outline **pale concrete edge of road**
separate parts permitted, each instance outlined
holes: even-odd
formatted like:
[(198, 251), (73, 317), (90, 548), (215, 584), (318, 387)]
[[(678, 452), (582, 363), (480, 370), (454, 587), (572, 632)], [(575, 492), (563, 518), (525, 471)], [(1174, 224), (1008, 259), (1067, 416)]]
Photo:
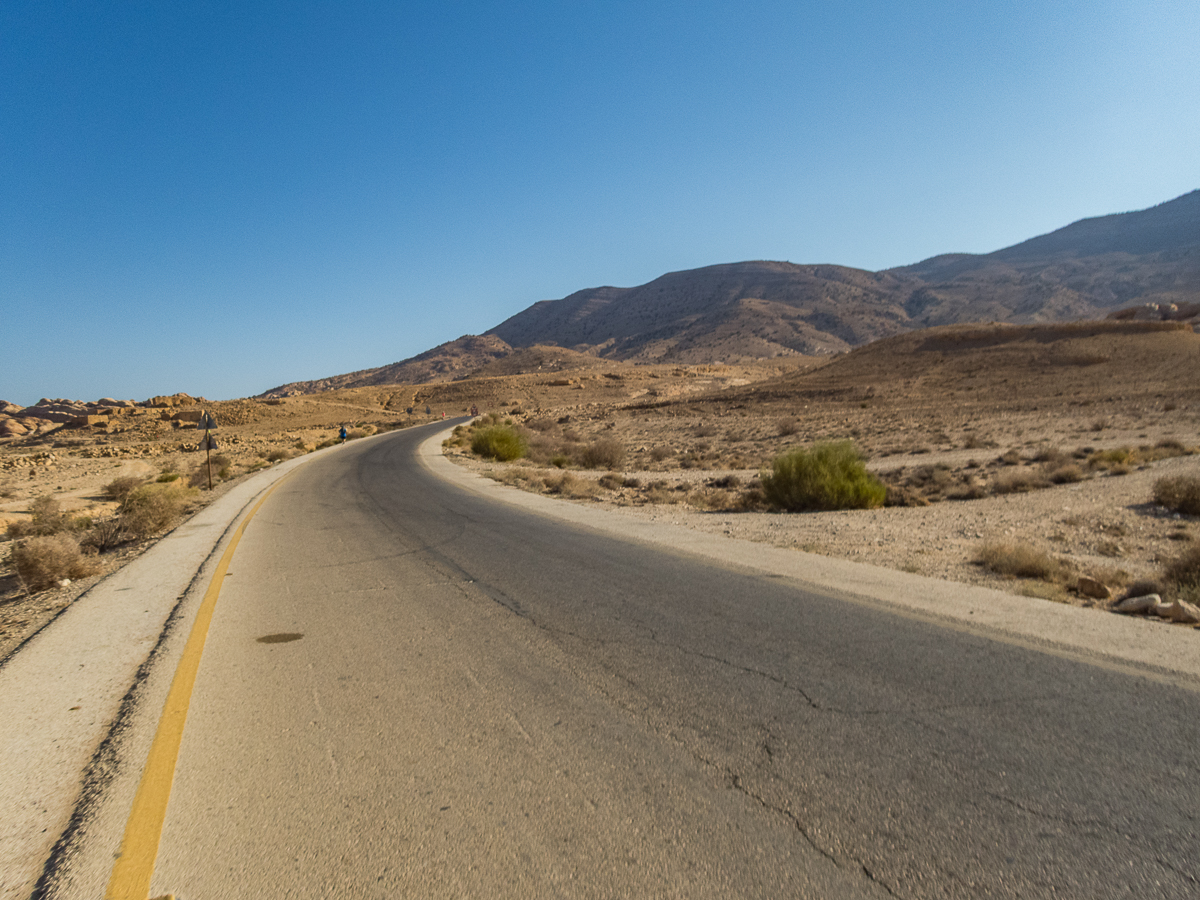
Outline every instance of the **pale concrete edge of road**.
[[(165, 697), (165, 692), (143, 690), (154, 669), (172, 669), (155, 678), (168, 685), (174, 670), (170, 663), (191, 628), (191, 621), (220, 557), (236, 529), (260, 497), (294, 469), (340, 447), (332, 447), (289, 460), (257, 473), (197, 512), (124, 566), (101, 579), (17, 648), (0, 668), (0, 757), (0, 808), (5, 810), (0, 830), (0, 900), (43, 894), (56, 869), (99, 804), (115, 769), (135, 760), (139, 748), (121, 752), (118, 766), (115, 745), (124, 741), (134, 712)], [(160, 709), (152, 709), (143, 718), (157, 722)]]
[(422, 443), (419, 456), (426, 467), (439, 477), (476, 494), (585, 527), (708, 559), (729, 567), (792, 579), (799, 585), (855, 603), (879, 606), (900, 615), (913, 616), (947, 627), (1109, 668), (1116, 668), (1200, 692), (1200, 635), (1196, 630), (1152, 620), (1067, 605), (855, 562), (637, 519), (622, 513), (523, 491), (459, 467), (444, 456), (441, 444), (453, 429), (447, 429)]

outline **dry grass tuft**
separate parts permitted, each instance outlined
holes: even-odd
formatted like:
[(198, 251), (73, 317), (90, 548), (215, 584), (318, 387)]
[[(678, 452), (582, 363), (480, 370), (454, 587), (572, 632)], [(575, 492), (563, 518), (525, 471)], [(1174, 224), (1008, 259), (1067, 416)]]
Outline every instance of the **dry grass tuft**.
[(1021, 542), (990, 542), (982, 546), (978, 551), (977, 562), (996, 574), (1025, 578), (1032, 578), (1050, 581), (1061, 581), (1070, 575), (1070, 568), (1060, 560), (1056, 559), (1046, 552)]
[(103, 490), (104, 496), (111, 501), (123, 502), (133, 490), (145, 483), (145, 479), (135, 476), (122, 476), (108, 483)]
[(99, 566), (95, 559), (86, 555), (81, 551), (79, 541), (71, 534), (60, 533), (26, 538), (15, 545), (12, 551), (12, 562), (17, 574), (29, 593), (39, 592), (55, 586), (64, 579), (75, 579), (87, 577), (99, 571)]
[(194, 488), (186, 487), (180, 480), (164, 484), (147, 484), (133, 491), (127, 499), (120, 519), (125, 530), (133, 536), (140, 539), (149, 538), (173, 526), (182, 516), (190, 502), (198, 493)]
[(580, 464), (587, 468), (606, 468), (611, 470), (618, 468), (623, 464), (625, 456), (624, 446), (614, 438), (601, 438), (585, 446), (579, 453)]
[(1157, 480), (1154, 486), (1154, 498), (1155, 502), (1169, 509), (1188, 515), (1200, 515), (1200, 476), (1167, 476)]

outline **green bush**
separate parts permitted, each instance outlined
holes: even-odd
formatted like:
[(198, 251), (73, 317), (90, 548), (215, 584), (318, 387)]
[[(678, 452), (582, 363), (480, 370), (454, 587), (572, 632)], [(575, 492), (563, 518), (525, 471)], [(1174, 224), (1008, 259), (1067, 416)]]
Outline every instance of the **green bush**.
[(525, 456), (528, 448), (524, 437), (517, 432), (514, 427), (506, 425), (492, 425), (476, 430), (472, 437), (471, 446), (472, 452), (483, 457), (503, 461), (511, 461)]
[(829, 510), (855, 508), (872, 508), (883, 506), (888, 490), (876, 477), (866, 471), (863, 459), (850, 441), (816, 444), (811, 450), (795, 449), (775, 458), (770, 475), (764, 472), (761, 478), (764, 498), (773, 507), (790, 511)]

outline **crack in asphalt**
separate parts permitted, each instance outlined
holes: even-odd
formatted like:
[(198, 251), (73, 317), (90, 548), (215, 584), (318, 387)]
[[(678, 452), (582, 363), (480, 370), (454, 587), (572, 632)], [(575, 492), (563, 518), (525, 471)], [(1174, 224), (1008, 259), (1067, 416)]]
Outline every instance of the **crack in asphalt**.
[(1102, 819), (1077, 819), (1068, 815), (1058, 815), (1038, 810), (1012, 798), (990, 791), (984, 791), (985, 795), (996, 801), (1010, 806), (1039, 820), (1067, 825), (1081, 832), (1085, 829), (1089, 828), (1122, 838), (1132, 844), (1146, 850), (1151, 858), (1166, 870), (1171, 872), (1193, 884), (1200, 885), (1200, 879), (1194, 874), (1178, 867), (1163, 858), (1154, 847), (1146, 842), (1140, 834), (1126, 832), (1112, 826)]
[[(819, 844), (797, 816), (787, 808), (772, 803), (752, 790), (743, 782), (741, 774), (730, 767), (710, 759), (673, 731), (660, 728), (646, 718), (644, 713), (598, 685), (593, 685), (607, 698), (626, 711), (638, 716), (650, 729), (675, 743), (696, 761), (720, 774), (731, 787), (766, 810), (786, 819), (812, 850), (841, 870), (846, 868), (842, 860)], [(625, 640), (607, 640), (595, 637), (586, 637), (576, 632), (543, 623), (502, 590), (492, 585), (474, 581), (488, 598), (514, 613), (542, 632), (555, 637), (569, 637), (591, 646), (632, 643)], [(814, 710), (838, 712), (827, 707), (823, 707), (797, 687), (776, 676), (755, 669), (734, 664), (715, 656), (692, 651), (658, 640), (656, 630), (636, 622), (650, 635), (650, 642), (689, 655), (707, 659), (771, 680), (801, 696)], [(889, 883), (875, 873), (860, 859), (850, 856), (849, 860), (856, 864), (864, 877), (893, 897), (899, 896)], [(612, 676), (640, 692), (641, 686), (615, 667), (602, 660), (592, 660)], [(769, 742), (773, 736), (768, 725), (758, 725), (768, 735), (760, 745), (772, 761), (774, 756)]]

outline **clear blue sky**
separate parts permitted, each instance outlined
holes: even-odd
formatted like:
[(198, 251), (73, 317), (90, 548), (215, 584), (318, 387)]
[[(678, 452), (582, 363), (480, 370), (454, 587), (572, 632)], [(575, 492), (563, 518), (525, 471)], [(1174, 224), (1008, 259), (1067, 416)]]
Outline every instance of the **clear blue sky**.
[(950, 251), (988, 252), (1088, 216), (1144, 208), (1200, 187), (1200, 7), (1194, 0), (771, 2), (348, 0), (325, 3), (5, 0), (0, 18), (0, 398), (26, 405), (41, 397), (132, 398), (182, 391), (217, 399), (251, 395), (281, 383), (388, 364), (467, 333), (480, 333), (536, 301), (603, 284), (633, 286), (669, 271), (752, 258), (882, 269)]

